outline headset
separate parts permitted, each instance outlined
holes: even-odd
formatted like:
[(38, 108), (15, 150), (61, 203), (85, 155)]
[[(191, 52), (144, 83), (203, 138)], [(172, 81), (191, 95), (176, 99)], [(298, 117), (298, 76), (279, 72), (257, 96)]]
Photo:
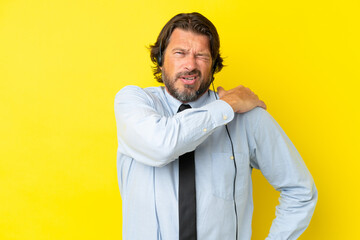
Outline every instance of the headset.
[[(233, 188), (233, 200), (234, 208), (236, 223), (236, 240), (238, 239), (238, 218), (236, 202), (236, 182), (237, 170), (237, 166), (235, 158), (235, 154), (233, 142), (227, 125), (225, 125), (225, 129), (230, 142), (232, 154), (232, 157), (234, 165), (235, 175), (234, 173)], [(214, 80), (214, 74), (217, 68), (218, 60), (218, 56), (216, 56), (215, 60), (212, 67), (211, 74), (212, 74), (211, 78), (212, 78), (207, 87), (206, 90), (212, 85), (214, 95), (216, 100), (218, 100), (219, 99), (216, 92), (215, 93)], [(158, 66), (160, 67), (163, 65), (162, 46), (161, 42), (160, 40), (159, 48), (159, 52), (156, 58)], [(198, 96), (203, 94), (205, 92), (200, 92), (199, 89), (196, 93)]]
[(158, 66), (161, 67), (163, 63), (162, 62), (162, 45), (161, 47), (162, 43), (160, 39), (159, 50), (159, 52), (156, 58)]

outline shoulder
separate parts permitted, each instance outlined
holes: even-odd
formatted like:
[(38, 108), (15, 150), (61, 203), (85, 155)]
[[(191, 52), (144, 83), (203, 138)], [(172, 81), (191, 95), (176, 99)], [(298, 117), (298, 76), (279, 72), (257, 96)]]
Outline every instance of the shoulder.
[(129, 85), (124, 87), (119, 91), (117, 92), (116, 97), (120, 96), (121, 95), (135, 95), (140, 94), (159, 95), (164, 92), (162, 87), (154, 87), (142, 88), (138, 86), (133, 85)]
[(237, 118), (244, 124), (247, 129), (254, 133), (257, 132), (272, 131), (276, 131), (276, 132), (281, 129), (279, 125), (276, 121), (270, 114), (270, 113), (262, 108), (258, 107), (256, 107), (250, 111), (242, 114), (237, 114)]
[(254, 123), (258, 124), (259, 122), (268, 121), (272, 121), (273, 119), (271, 115), (264, 109), (260, 107), (257, 107), (245, 113), (240, 114), (236, 114), (243, 119), (243, 121), (250, 123)]
[(162, 98), (160, 97), (165, 94), (162, 87), (154, 87), (142, 88), (138, 86), (130, 85), (123, 87), (116, 95), (115, 98), (115, 102), (125, 100), (130, 100), (143, 99), (154, 100), (158, 98)]

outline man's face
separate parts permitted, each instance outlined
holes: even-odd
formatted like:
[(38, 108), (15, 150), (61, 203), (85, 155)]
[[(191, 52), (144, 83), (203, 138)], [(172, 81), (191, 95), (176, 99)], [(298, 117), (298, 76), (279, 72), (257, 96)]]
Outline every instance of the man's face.
[(212, 77), (211, 72), (212, 61), (209, 43), (209, 38), (205, 35), (198, 34), (193, 32), (176, 28), (171, 35), (169, 42), (164, 54), (164, 63), (161, 68), (162, 72), (162, 77), (167, 91), (181, 102), (190, 102), (199, 98), (203, 93), (207, 91)]

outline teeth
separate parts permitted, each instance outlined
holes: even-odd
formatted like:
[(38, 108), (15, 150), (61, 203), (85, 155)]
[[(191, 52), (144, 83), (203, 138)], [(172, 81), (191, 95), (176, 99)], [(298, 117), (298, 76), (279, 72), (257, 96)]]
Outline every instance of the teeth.
[(185, 78), (183, 79), (189, 80), (193, 80), (195, 78), (193, 77), (189, 78)]

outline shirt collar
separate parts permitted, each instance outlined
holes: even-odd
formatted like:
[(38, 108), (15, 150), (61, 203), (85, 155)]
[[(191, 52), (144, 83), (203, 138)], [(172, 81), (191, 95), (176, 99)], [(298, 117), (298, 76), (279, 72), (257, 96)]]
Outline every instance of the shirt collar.
[[(182, 103), (182, 102), (178, 100), (168, 93), (168, 91), (164, 88), (166, 87), (162, 87), (164, 92), (165, 92), (165, 97), (173, 113), (175, 113), (177, 112), (179, 107)], [(198, 108), (203, 106), (207, 103), (210, 98), (209, 96), (210, 90), (209, 90), (203, 94), (200, 98), (195, 101), (186, 103), (188, 104), (193, 108)]]

